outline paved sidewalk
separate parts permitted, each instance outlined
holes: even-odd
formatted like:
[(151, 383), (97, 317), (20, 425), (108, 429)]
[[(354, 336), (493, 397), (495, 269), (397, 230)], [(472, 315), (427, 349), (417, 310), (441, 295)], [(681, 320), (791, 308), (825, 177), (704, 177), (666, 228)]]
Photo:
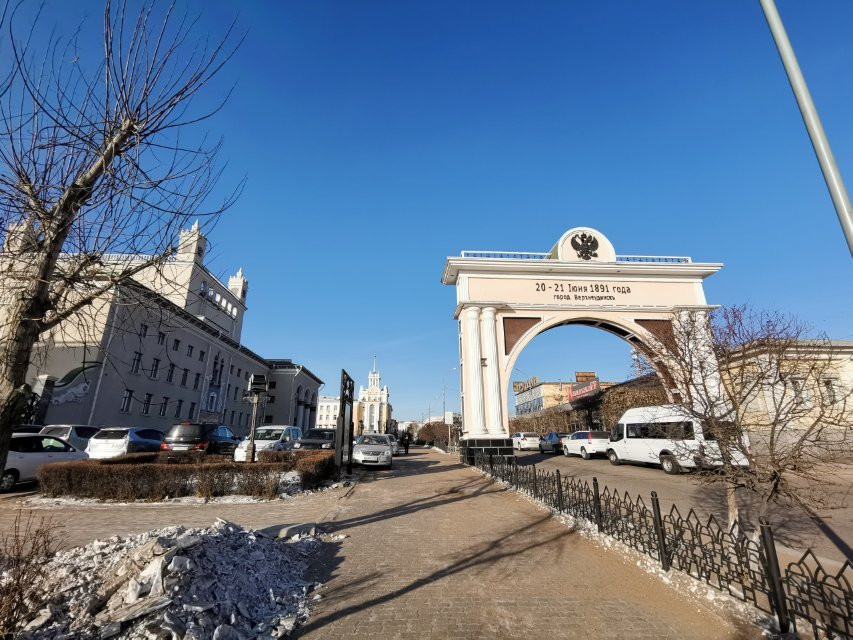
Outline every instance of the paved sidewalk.
[(243, 526), (264, 530), (275, 535), (282, 526), (286, 525), (320, 520), (348, 490), (342, 487), (316, 493), (300, 494), (286, 499), (256, 503), (158, 504), (137, 503), (133, 504), (50, 505), (28, 506), (21, 500), (0, 499), (0, 531), (10, 531), (15, 514), (20, 510), (34, 512), (36, 516), (50, 517), (62, 524), (66, 538), (63, 546), (68, 547), (87, 544), (96, 539), (137, 534), (153, 529), (176, 525), (191, 527), (208, 527), (219, 517)]
[(412, 449), (408, 457), (397, 458), (392, 472), (369, 472), (348, 498), (339, 501), (327, 515), (324, 530), (348, 536), (336, 544), (328, 544), (326, 554), (315, 563), (316, 578), (325, 582), (306, 625), (297, 631), (296, 637), (327, 640), (457, 638), (618, 638), (727, 639), (760, 637), (760, 632), (738, 631), (731, 623), (682, 596), (611, 551), (601, 549), (551, 518), (545, 511), (456, 462), (455, 458), (422, 449)]

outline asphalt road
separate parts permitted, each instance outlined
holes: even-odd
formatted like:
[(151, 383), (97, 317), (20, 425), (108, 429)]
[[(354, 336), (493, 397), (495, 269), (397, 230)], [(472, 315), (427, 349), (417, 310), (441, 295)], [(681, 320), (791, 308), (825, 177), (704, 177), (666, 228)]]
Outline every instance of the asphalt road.
[[(650, 493), (656, 490), (663, 510), (668, 510), (675, 504), (683, 517), (693, 508), (703, 520), (712, 514), (722, 523), (726, 522), (727, 513), (724, 488), (720, 485), (710, 485), (700, 480), (693, 474), (686, 472), (676, 476), (667, 475), (659, 467), (629, 464), (613, 465), (604, 457), (585, 460), (578, 457), (524, 451), (516, 453), (519, 465), (535, 465), (542, 469), (560, 469), (561, 475), (578, 478), (591, 482), (593, 477), (597, 477), (602, 492), (605, 485), (611, 489), (629, 493), (633, 497), (640, 495), (650, 507)], [(770, 520), (777, 543), (791, 550), (780, 550), (780, 561), (795, 560), (807, 547), (811, 547), (819, 557), (841, 562), (845, 559), (853, 559), (853, 495), (836, 496), (837, 507), (818, 513), (816, 519), (796, 507), (775, 508), (771, 513)], [(747, 493), (740, 493), (737, 498), (744, 518), (753, 523), (757, 520), (755, 501)], [(850, 481), (847, 486), (853, 486), (853, 466), (849, 470)]]

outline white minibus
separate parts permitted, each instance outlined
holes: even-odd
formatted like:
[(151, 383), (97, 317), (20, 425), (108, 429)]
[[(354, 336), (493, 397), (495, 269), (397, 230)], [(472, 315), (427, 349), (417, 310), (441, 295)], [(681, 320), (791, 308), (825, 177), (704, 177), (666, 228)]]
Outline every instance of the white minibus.
[[(659, 464), (667, 474), (678, 474), (682, 469), (719, 467), (723, 464), (719, 446), (712, 434), (703, 429), (701, 423), (693, 418), (683, 409), (675, 404), (628, 409), (622, 416), (611, 432), (607, 455), (611, 463), (617, 465), (623, 462), (633, 462)], [(730, 451), (730, 458), (735, 465), (748, 466), (748, 460), (739, 446)], [(748, 444), (745, 440), (743, 450), (747, 450)]]

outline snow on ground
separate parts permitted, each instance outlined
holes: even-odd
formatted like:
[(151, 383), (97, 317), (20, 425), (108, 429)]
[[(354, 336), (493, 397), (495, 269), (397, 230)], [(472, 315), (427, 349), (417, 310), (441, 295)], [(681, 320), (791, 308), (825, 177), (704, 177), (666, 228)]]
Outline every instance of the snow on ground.
[(17, 637), (22, 640), (114, 638), (118, 639), (171, 638), (228, 640), (282, 638), (308, 617), (308, 600), (314, 585), (304, 580), (310, 558), (322, 544), (314, 536), (282, 541), (220, 519), (209, 528), (170, 527), (128, 537), (114, 537), (58, 553), (49, 563), (49, 580), (44, 589), (48, 602)]

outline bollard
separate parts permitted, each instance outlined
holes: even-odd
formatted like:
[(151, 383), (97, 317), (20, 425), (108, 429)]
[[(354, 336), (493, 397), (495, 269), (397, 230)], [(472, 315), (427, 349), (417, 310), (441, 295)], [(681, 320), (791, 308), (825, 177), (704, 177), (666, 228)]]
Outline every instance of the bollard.
[(559, 469), (556, 470), (557, 494), (557, 507), (559, 512), (562, 513), (564, 509), (563, 508), (563, 491), (561, 479), (561, 475)]
[(598, 481), (596, 477), (593, 477), (593, 497), (594, 517), (598, 532), (603, 532), (602, 514), (600, 497)]
[(786, 596), (783, 587), (776, 549), (771, 527), (763, 516), (760, 520), (760, 535), (764, 553), (767, 580), (773, 607), (777, 617), (780, 632), (784, 634), (791, 631), (791, 622), (787, 607)]
[(656, 492), (652, 490), (651, 497), (653, 512), (654, 526), (658, 541), (659, 547), (659, 554), (662, 567), (664, 571), (670, 570), (670, 559), (667, 550), (666, 544), (665, 531), (660, 510), (659, 500)]

